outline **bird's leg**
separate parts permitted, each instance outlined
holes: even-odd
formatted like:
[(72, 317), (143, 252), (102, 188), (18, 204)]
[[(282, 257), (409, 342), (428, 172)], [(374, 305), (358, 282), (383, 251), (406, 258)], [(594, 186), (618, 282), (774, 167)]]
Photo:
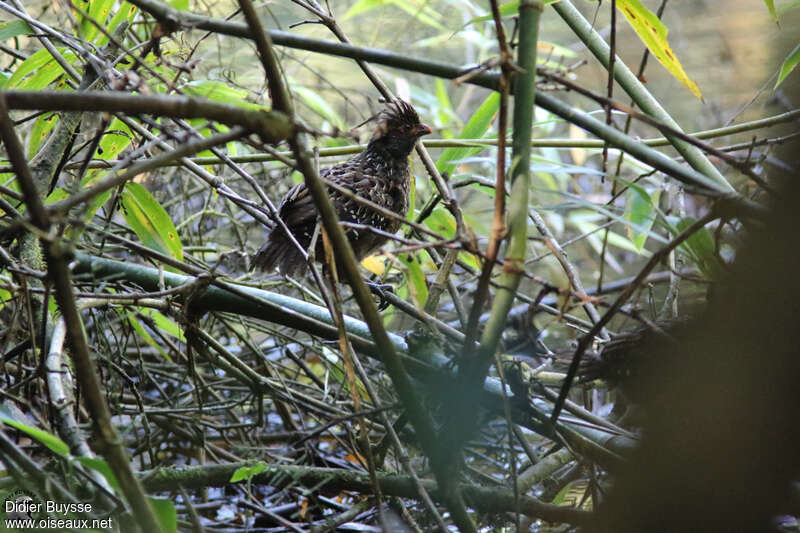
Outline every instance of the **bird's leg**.
[(394, 287), (390, 284), (369, 281), (365, 281), (365, 283), (372, 293), (378, 297), (378, 311), (384, 311), (391, 303), (387, 298), (387, 293), (394, 295)]

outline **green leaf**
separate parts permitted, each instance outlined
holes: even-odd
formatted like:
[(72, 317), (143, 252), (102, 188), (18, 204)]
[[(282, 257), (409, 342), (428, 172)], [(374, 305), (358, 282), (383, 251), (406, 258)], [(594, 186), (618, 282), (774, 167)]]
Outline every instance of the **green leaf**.
[(800, 62), (800, 44), (798, 44), (790, 53), (784, 61), (781, 67), (777, 82), (776, 83), (774, 89), (776, 89)]
[[(717, 255), (713, 237), (709, 229), (704, 227), (697, 231), (684, 242), (681, 247), (696, 263), (698, 268), (705, 278), (710, 280), (717, 279), (723, 270), (723, 266), (720, 261)], [(674, 230), (675, 234), (682, 232), (696, 222), (696, 218), (686, 217), (677, 222)]]
[(441, 31), (448, 29), (440, 23), (442, 17), (440, 13), (428, 6), (426, 0), (390, 0), (390, 3), (400, 8), (420, 22)]
[[(499, 93), (493, 92), (486, 99), (475, 112), (463, 128), (458, 138), (463, 139), (469, 139), (482, 138), (489, 128), (494, 117), (498, 110), (500, 98)], [(457, 167), (457, 163), (452, 162), (477, 154), (485, 148), (480, 147), (451, 147), (444, 150), (436, 163), (437, 169), (441, 172), (446, 172), (451, 175)]]
[[(59, 64), (55, 61), (47, 49), (41, 49), (30, 56), (17, 67), (12, 75), (6, 82), (2, 88), (9, 89), (15, 88), (30, 90), (41, 89), (63, 74), (63, 70)], [(54, 49), (70, 64), (74, 63), (77, 57), (73, 52), (65, 48), (62, 47)]]
[[(112, 35), (117, 28), (123, 21), (127, 21), (129, 26), (138, 12), (138, 8), (135, 6), (126, 2), (122, 2), (119, 8), (111, 19), (107, 27), (107, 32)], [(108, 41), (108, 37), (103, 33), (96, 41), (96, 46), (100, 47), (106, 45)]]
[(778, 7), (777, 13), (779, 17), (783, 16), (784, 14), (790, 10), (800, 7), (800, 0), (796, 0), (790, 4), (785, 5), (779, 8)]
[(13, 21), (0, 23), (0, 41), (4, 41), (8, 39), (22, 35), (28, 35), (34, 33), (34, 31), (26, 22), (19, 20), (15, 20)]
[(177, 533), (177, 513), (174, 505), (172, 501), (167, 499), (148, 497), (153, 512), (161, 527), (161, 531), (164, 533)]
[(668, 71), (691, 91), (698, 99), (703, 100), (702, 95), (696, 83), (688, 77), (679, 61), (670, 48), (667, 38), (668, 30), (664, 24), (648, 9), (638, 0), (617, 0), (616, 6), (623, 14), (631, 26), (645, 45), (656, 58)]
[(146, 246), (165, 254), (169, 255), (179, 260), (183, 259), (182, 246), (176, 229), (171, 219), (163, 208), (142, 185), (134, 182), (127, 182), (121, 196), (122, 213), (131, 228)]
[(428, 291), (427, 282), (421, 264), (424, 259), (425, 251), (420, 251), (415, 254), (403, 254), (401, 257), (402, 263), (406, 265), (408, 272), (409, 288), (415, 304), (419, 309), (423, 308), (428, 296)]
[(385, 4), (387, 0), (359, 0), (353, 4), (343, 16), (341, 20), (345, 20), (366, 12), (380, 6)]
[[(499, 6), (499, 12), (502, 18), (515, 15), (518, 13), (520, 1), (519, 0), (515, 0)], [(494, 19), (490, 12), (489, 14), (471, 19), (467, 24), (468, 25), (476, 22), (489, 21)], [(546, 5), (560, 1), (561, 0), (544, 0), (543, 4)]]
[(260, 462), (252, 466), (246, 466), (238, 468), (233, 474), (230, 480), (231, 484), (245, 480), (249, 481), (257, 475), (267, 470), (266, 463)]
[(98, 27), (92, 21), (96, 22), (100, 25), (105, 25), (112, 8), (115, 0), (92, 0), (88, 5), (88, 17), (81, 20), (79, 28), (79, 35), (87, 41), (94, 42), (98, 35), (103, 36)]
[(37, 117), (29, 134), (28, 147), (28, 154), (31, 159), (34, 156), (57, 123), (59, 118), (57, 113), (47, 113)]
[(774, 4), (774, 0), (764, 0), (764, 2), (770, 14), (777, 24), (778, 20), (778, 15), (776, 12)]
[(102, 459), (94, 457), (75, 457), (75, 460), (87, 467), (92, 469), (102, 474), (113, 489), (119, 491), (121, 487), (114, 473), (106, 461)]
[(553, 500), (554, 504), (564, 507), (580, 508), (587, 510), (591, 510), (592, 506), (591, 496), (585, 497), (587, 492), (588, 484), (587, 480), (577, 480), (569, 483), (561, 489)]
[(333, 125), (341, 130), (347, 129), (342, 119), (332, 106), (316, 92), (310, 89), (303, 87), (297, 87), (292, 90), (302, 100), (316, 113)]
[(443, 126), (447, 126), (456, 115), (453, 109), (446, 86), (443, 80), (439, 78), (435, 78), (436, 96), (438, 103), (437, 116), (439, 123)]
[(437, 11), (427, 6), (427, 2), (416, 0), (359, 0), (346, 12), (342, 19), (343, 20), (359, 15), (363, 14), (375, 8), (390, 4), (394, 5), (407, 13), (422, 23), (442, 31), (447, 30), (439, 21), (443, 18)]
[(185, 343), (186, 341), (184, 334), (181, 328), (171, 319), (157, 310), (150, 308), (138, 308), (138, 312), (142, 315), (150, 318), (161, 333), (165, 333)]
[(624, 218), (633, 223), (632, 226), (627, 226), (626, 229), (631, 240), (639, 253), (643, 249), (647, 239), (649, 231), (653, 224), (657, 216), (658, 211), (657, 207), (661, 190), (655, 190), (652, 194), (648, 194), (646, 190), (638, 184), (628, 183), (629, 188), (626, 194), (627, 198)]
[(128, 126), (115, 117), (110, 123), (101, 140), (98, 149), (93, 157), (105, 160), (113, 160), (126, 148), (130, 145), (133, 136)]
[(0, 411), (0, 421), (25, 433), (32, 438), (38, 441), (53, 452), (63, 457), (69, 456), (70, 452), (69, 447), (65, 442), (55, 435), (35, 427), (30, 426), (19, 421), (12, 417), (10, 413), (3, 407)]
[(416, 199), (416, 176), (412, 173), (410, 177), (409, 192), (409, 205), (410, 207), (406, 216), (407, 220), (412, 221), (416, 220), (418, 215), (418, 211), (415, 207)]
[(214, 80), (199, 80), (186, 83), (181, 89), (186, 95), (200, 97), (215, 101), (232, 104), (238, 104), (247, 98), (248, 94), (246, 90), (231, 86), (220, 81)]
[(171, 363), (174, 363), (169, 355), (142, 325), (133, 312), (128, 311), (126, 314), (127, 315), (127, 319), (132, 328), (139, 336), (146, 343), (157, 351), (158, 351), (161, 356)]
[(440, 206), (435, 208), (425, 220), (425, 224), (432, 230), (442, 235), (446, 238), (451, 238), (455, 235), (456, 227), (456, 221), (452, 214), (443, 207)]
[[(6, 289), (0, 288), (0, 309), (4, 308), (7, 302), (13, 298), (12, 293)], [(0, 213), (2, 213), (2, 210), (0, 210)]]
[[(610, 230), (608, 233), (608, 244), (624, 250), (640, 254), (644, 256), (648, 256), (652, 255), (648, 250), (640, 250), (627, 238)], [(585, 220), (571, 220), (570, 222), (580, 229), (581, 233), (588, 234), (594, 232), (594, 235), (589, 235), (588, 240), (593, 246), (596, 244), (595, 250), (599, 253), (602, 247), (602, 242), (596, 238), (599, 226), (592, 222)], [(603, 232), (599, 235), (605, 235)]]

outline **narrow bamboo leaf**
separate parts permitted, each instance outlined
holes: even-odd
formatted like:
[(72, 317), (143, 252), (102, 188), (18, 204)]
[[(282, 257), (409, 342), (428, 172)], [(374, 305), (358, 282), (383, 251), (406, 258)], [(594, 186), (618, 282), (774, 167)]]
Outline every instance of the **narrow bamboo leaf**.
[(779, 75), (774, 88), (775, 90), (794, 69), (800, 62), (800, 44), (798, 44), (790, 53), (784, 61), (781, 67)]
[[(499, 93), (493, 92), (486, 99), (476, 111), (465, 125), (458, 138), (465, 139), (482, 138), (489, 128), (498, 110), (500, 98)], [(451, 147), (444, 150), (436, 163), (437, 169), (441, 172), (445, 172), (452, 174), (457, 167), (456, 161), (479, 153), (484, 147)]]
[(702, 95), (696, 83), (688, 77), (679, 61), (672, 51), (667, 40), (668, 29), (658, 18), (638, 0), (617, 0), (616, 6), (624, 15), (629, 23), (645, 45), (661, 64), (676, 78), (683, 84), (698, 98), (702, 100)]
[[(53, 58), (47, 49), (41, 49), (30, 56), (17, 67), (13, 74), (6, 82), (3, 88), (8, 89), (15, 88), (29, 90), (41, 89), (63, 74), (63, 69)], [(61, 54), (62, 58), (70, 64), (74, 63), (77, 57), (73, 52), (60, 46), (56, 52)]]
[(359, 0), (353, 4), (343, 16), (341, 20), (345, 20), (364, 13), (385, 4), (385, 0)]
[(165, 333), (183, 342), (186, 342), (182, 329), (171, 319), (157, 310), (150, 308), (137, 308), (140, 314), (150, 318), (161, 333)]
[(443, 80), (439, 78), (435, 78), (436, 98), (438, 103), (437, 116), (439, 124), (443, 126), (448, 126), (456, 115), (453, 109), (447, 89)]
[(48, 432), (21, 422), (12, 417), (10, 412), (8, 412), (3, 407), (0, 411), (0, 421), (23, 432), (32, 438), (36, 440), (45, 446), (53, 452), (63, 457), (67, 457), (70, 453), (69, 446), (62, 440), (58, 437)]
[[(695, 262), (701, 273), (708, 279), (717, 279), (723, 270), (723, 266), (716, 254), (716, 250), (713, 237), (710, 231), (706, 228), (702, 228), (686, 240), (680, 247), (689, 254)], [(677, 222), (675, 229), (677, 234), (683, 231), (696, 222), (696, 218), (686, 217)]]
[(294, 87), (293, 92), (315, 112), (330, 123), (340, 129), (346, 129), (344, 122), (340, 116), (330, 104), (316, 92), (310, 89), (303, 87)]
[(777, 13), (778, 17), (782, 17), (785, 13), (800, 6), (800, 0), (795, 0), (795, 1), (789, 4), (782, 6), (777, 9)]
[(401, 0), (359, 0), (351, 6), (341, 20), (345, 20), (365, 13), (375, 8), (390, 4), (394, 5), (414, 17), (422, 23), (443, 31), (447, 29), (438, 21), (442, 18), (440, 14), (423, 3), (417, 1)]
[(775, 8), (774, 1), (775, 0), (764, 0), (764, 2), (771, 16), (777, 24), (778, 20), (778, 15)]
[[(591, 220), (599, 220), (598, 214), (625, 225), (633, 226), (635, 230), (640, 231), (647, 232), (649, 238), (654, 240), (661, 244), (665, 244), (670, 241), (663, 236), (651, 230), (649, 230), (625, 218), (619, 214), (615, 208), (608, 208), (596, 203), (588, 201), (577, 195), (563, 192), (557, 192), (538, 189), (539, 193), (553, 193), (571, 199), (570, 207), (574, 209), (577, 205), (589, 212), (576, 210), (570, 213), (570, 219), (574, 219), (579, 218)], [(636, 251), (631, 242), (632, 251)], [(646, 252), (643, 249), (642, 253)]]
[[(515, 1), (508, 2), (499, 6), (499, 10), (501, 17), (506, 17), (518, 14), (520, 1), (518, 0), (513, 0)], [(493, 19), (491, 12), (489, 14), (471, 19), (467, 24), (468, 25), (476, 22), (489, 21)], [(545, 5), (557, 2), (558, 0), (544, 0), (543, 4)]]
[(181, 260), (183, 256), (182, 246), (176, 229), (172, 221), (164, 209), (143, 186), (134, 182), (128, 182), (125, 186), (121, 196), (122, 202), (122, 212), (125, 219), (143, 243), (147, 246)]
[[(111, 195), (111, 191), (106, 191), (91, 199), (86, 205), (86, 207), (82, 214), (84, 220), (90, 220), (101, 206), (107, 202)], [(45, 203), (49, 205), (65, 199), (70, 195), (63, 187), (57, 187), (47, 198)], [(81, 182), (82, 186), (87, 183), (93, 182), (97, 178), (84, 178)]]
[(134, 313), (129, 311), (127, 314), (127, 319), (132, 328), (144, 342), (156, 350), (163, 358), (171, 363), (173, 362), (169, 355), (144, 327), (136, 317)]
[[(127, 21), (129, 25), (132, 23), (133, 19), (138, 12), (138, 8), (135, 6), (126, 2), (123, 2), (118, 10), (115, 12), (108, 25), (107, 30), (108, 34), (113, 34), (114, 32), (123, 21)], [(96, 39), (96, 44), (98, 47), (105, 46), (108, 42), (108, 38), (104, 33)]]
[(185, 94), (225, 103), (236, 104), (247, 98), (247, 90), (237, 88), (216, 80), (197, 80), (185, 84), (182, 89)]
[(409, 207), (408, 212), (406, 216), (407, 220), (412, 221), (417, 219), (418, 211), (415, 206), (416, 204), (416, 176), (412, 173), (410, 177), (409, 198)]
[(174, 505), (172, 501), (167, 499), (148, 497), (149, 502), (154, 514), (160, 525), (162, 533), (177, 533), (177, 513)]
[(553, 500), (554, 504), (561, 506), (591, 510), (593, 505), (591, 496), (586, 497), (588, 486), (587, 480), (577, 480), (567, 484), (566, 486), (562, 488)]
[(29, 135), (28, 144), (28, 155), (31, 159), (35, 155), (52, 130), (58, 122), (58, 114), (54, 113), (49, 113), (40, 116), (36, 119)]
[(110, 123), (99, 144), (98, 150), (94, 155), (95, 158), (106, 160), (113, 160), (126, 148), (130, 145), (133, 136), (128, 126), (115, 117)]
[[(344, 365), (343, 359), (338, 351), (334, 351), (327, 347), (323, 347), (323, 354), (328, 363), (326, 367), (332, 377), (346, 390), (350, 390), (349, 382)], [(363, 383), (357, 376), (355, 381), (356, 393), (364, 400), (368, 400), (369, 396)]]
[(0, 41), (4, 41), (8, 39), (22, 35), (28, 35), (34, 33), (34, 31), (26, 22), (19, 20), (15, 20), (13, 21), (0, 23)]
[(660, 190), (653, 191), (650, 195), (644, 188), (637, 184), (629, 183), (629, 188), (626, 194), (626, 207), (624, 218), (634, 224), (625, 227), (629, 237), (639, 252), (644, 248), (649, 232), (657, 216), (658, 211), (657, 209)]
[(121, 488), (117, 479), (113, 471), (105, 460), (94, 457), (84, 457), (80, 456), (75, 458), (75, 460), (87, 467), (99, 472), (103, 475), (113, 489), (119, 491)]
[(89, 42), (93, 42), (98, 35), (102, 35), (98, 28), (92, 21), (99, 23), (100, 25), (104, 25), (109, 15), (115, 0), (94, 0), (88, 4), (88, 18), (83, 18), (75, 11), (74, 16), (80, 19), (79, 34), (83, 39)]
[(443, 17), (435, 10), (426, 5), (428, 3), (417, 0), (389, 0), (390, 3), (400, 8), (420, 22), (441, 31), (445, 31), (447, 28), (439, 22)]
[[(646, 250), (640, 250), (627, 238), (613, 231), (609, 231), (608, 236), (608, 243), (618, 248), (639, 254), (648, 257), (653, 254)], [(580, 229), (581, 233), (589, 233), (598, 231), (599, 226), (595, 223), (584, 220), (574, 220), (570, 222)], [(597, 251), (599, 253), (601, 246), (600, 241), (598, 241)]]
[(407, 266), (407, 274), (409, 282), (409, 288), (413, 301), (418, 308), (423, 308), (428, 296), (428, 291), (427, 282), (421, 264), (424, 259), (425, 251), (420, 251), (415, 254), (403, 254), (401, 257), (402, 262)]
[(61, 77), (63, 73), (62, 67), (53, 61), (42, 68), (21, 82), (18, 86), (18, 89), (32, 91), (41, 90), (46, 88), (59, 89), (63, 88), (59, 82), (56, 86), (48, 87)]

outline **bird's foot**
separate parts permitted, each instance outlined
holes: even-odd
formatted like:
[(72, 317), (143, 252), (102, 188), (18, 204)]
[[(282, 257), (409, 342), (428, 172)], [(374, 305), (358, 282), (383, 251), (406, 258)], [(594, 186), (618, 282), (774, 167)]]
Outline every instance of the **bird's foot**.
[(366, 284), (372, 293), (378, 297), (378, 310), (382, 311), (389, 307), (390, 303), (387, 298), (387, 293), (390, 293), (394, 295), (394, 289), (392, 285), (367, 281)]

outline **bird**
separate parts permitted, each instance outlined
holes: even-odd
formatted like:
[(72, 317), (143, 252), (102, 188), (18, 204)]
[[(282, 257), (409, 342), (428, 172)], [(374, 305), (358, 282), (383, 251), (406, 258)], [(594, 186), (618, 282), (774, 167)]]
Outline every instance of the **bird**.
[[(354, 224), (361, 227), (345, 226), (345, 233), (359, 261), (386, 242), (391, 234), (398, 230), (409, 208), (409, 156), (419, 138), (433, 132), (429, 126), (421, 122), (417, 112), (409, 103), (401, 99), (392, 99), (378, 115), (375, 129), (366, 148), (358, 154), (343, 162), (320, 170), (320, 177), (350, 191), (356, 195), (398, 215), (400, 218), (390, 218), (329, 186), (328, 191), (340, 222)], [(281, 273), (288, 276), (303, 275), (308, 268), (303, 254), (294, 243), (281, 225), (277, 224), (269, 233), (266, 242), (253, 257), (252, 268), (264, 272), (272, 271), (277, 267)], [(295, 240), (306, 250), (310, 247), (318, 220), (318, 211), (304, 182), (292, 187), (279, 203), (278, 215)], [(315, 258), (323, 258), (322, 237), (316, 239)]]
[(600, 349), (599, 353), (590, 353), (581, 363), (579, 370), (579, 381), (585, 383), (600, 379), (622, 392), (630, 402), (639, 404), (644, 402), (647, 392), (642, 383), (658, 362), (654, 360), (657, 347), (669, 347), (673, 350), (663, 350), (657, 353), (672, 352), (674, 358), (680, 357), (681, 351), (677, 340), (685, 335), (691, 324), (691, 315), (681, 317), (661, 320), (655, 323), (616, 335)]

